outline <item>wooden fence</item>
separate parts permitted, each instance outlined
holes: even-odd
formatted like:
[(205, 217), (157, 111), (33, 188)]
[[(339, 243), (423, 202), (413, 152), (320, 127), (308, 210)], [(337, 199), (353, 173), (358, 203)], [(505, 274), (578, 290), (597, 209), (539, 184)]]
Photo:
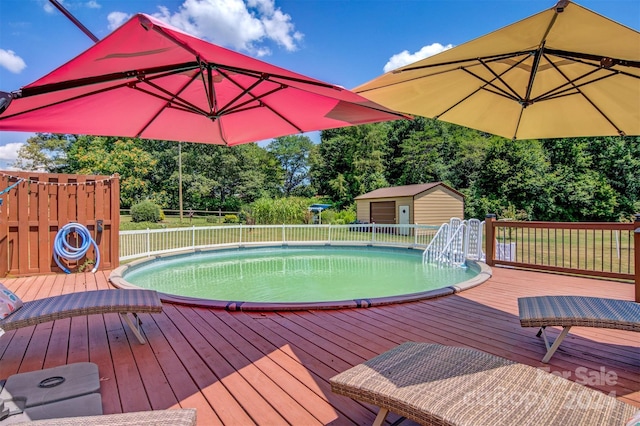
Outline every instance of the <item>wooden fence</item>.
[(497, 221), (494, 215), (488, 215), (485, 223), (486, 231), (486, 261), (489, 266), (501, 265), (571, 274), (635, 281), (635, 300), (640, 303), (640, 214), (633, 223), (567, 222), (537, 222)]
[[(87, 227), (98, 246), (100, 253), (99, 269), (112, 269), (119, 265), (119, 176), (53, 174), (32, 172), (0, 171), (0, 191), (7, 191), (0, 195), (2, 202), (0, 206), (0, 278), (10, 274), (18, 276), (55, 272), (62, 272), (53, 259), (53, 248), (54, 240), (59, 229), (68, 223), (75, 222)], [(96, 260), (96, 255), (92, 246), (84, 258), (70, 264), (69, 268), (73, 271), (80, 267), (89, 259)]]

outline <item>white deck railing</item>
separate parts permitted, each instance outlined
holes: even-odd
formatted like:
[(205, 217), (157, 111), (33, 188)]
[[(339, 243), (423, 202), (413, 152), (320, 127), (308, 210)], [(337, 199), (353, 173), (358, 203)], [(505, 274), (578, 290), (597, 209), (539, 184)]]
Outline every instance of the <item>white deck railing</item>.
[(425, 248), (438, 230), (438, 226), (422, 225), (353, 224), (347, 225), (238, 225), (127, 231), (119, 231), (120, 261), (191, 249), (201, 249), (221, 246), (283, 244), (317, 244), (394, 245), (421, 248)]

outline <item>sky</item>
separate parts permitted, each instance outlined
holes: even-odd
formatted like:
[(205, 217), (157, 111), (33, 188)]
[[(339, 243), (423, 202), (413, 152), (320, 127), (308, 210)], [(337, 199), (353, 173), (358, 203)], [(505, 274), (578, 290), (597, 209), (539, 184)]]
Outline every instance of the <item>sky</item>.
[[(71, 14), (100, 40), (136, 13), (147, 13), (206, 40), (308, 76), (352, 89), (390, 70), (471, 40), (554, 6), (555, 0), (58, 0)], [(48, 0), (0, 0), (0, 91), (11, 92), (34, 81), (70, 60), (95, 43)], [(580, 5), (636, 30), (640, 30), (640, 0), (579, 0)], [(33, 133), (0, 131), (0, 168), (8, 168), (15, 159), (18, 149)]]

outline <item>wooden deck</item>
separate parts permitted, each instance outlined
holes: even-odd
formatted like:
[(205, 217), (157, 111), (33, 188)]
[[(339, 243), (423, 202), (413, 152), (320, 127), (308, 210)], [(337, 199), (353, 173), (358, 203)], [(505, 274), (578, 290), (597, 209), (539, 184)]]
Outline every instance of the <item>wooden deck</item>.
[[(494, 268), (494, 276), (485, 284), (457, 295), (421, 302), (357, 310), (268, 313), (238, 313), (164, 304), (163, 314), (142, 316), (144, 332), (149, 343), (141, 346), (117, 314), (110, 314), (62, 320), (9, 332), (0, 338), (0, 377), (74, 362), (91, 361), (99, 366), (104, 413), (113, 413), (184, 407), (197, 407), (199, 424), (289, 424), (302, 425), (325, 424), (370, 424), (375, 417), (375, 409), (331, 393), (328, 379), (337, 373), (406, 341), (420, 341), (472, 347), (569, 377), (640, 407), (640, 341), (638, 333), (616, 330), (574, 328), (547, 366), (540, 361), (545, 352), (543, 341), (535, 336), (537, 329), (519, 327), (516, 297), (546, 294), (567, 294), (607, 297), (633, 300), (634, 286), (628, 284), (506, 269)], [(94, 274), (52, 275), (6, 279), (2, 282), (26, 300), (70, 292), (109, 287), (107, 271)]]

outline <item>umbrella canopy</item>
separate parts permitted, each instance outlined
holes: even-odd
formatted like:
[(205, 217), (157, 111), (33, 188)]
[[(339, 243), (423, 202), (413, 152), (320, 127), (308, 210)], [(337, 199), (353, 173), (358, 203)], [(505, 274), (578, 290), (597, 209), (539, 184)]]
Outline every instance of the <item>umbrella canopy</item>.
[(436, 55), (387, 73), (355, 89), (357, 93), (397, 111), (438, 119), (510, 138), (522, 139), (618, 135), (640, 135), (640, 33), (573, 3), (563, 0), (554, 7), (494, 32)]
[(144, 14), (139, 14), (89, 49), (49, 74), (13, 93), (4, 93), (0, 100), (0, 130), (104, 135), (233, 145), (297, 133), (401, 118), (405, 117), (372, 102), (346, 89), (304, 76), (220, 47), (194, 37)]

